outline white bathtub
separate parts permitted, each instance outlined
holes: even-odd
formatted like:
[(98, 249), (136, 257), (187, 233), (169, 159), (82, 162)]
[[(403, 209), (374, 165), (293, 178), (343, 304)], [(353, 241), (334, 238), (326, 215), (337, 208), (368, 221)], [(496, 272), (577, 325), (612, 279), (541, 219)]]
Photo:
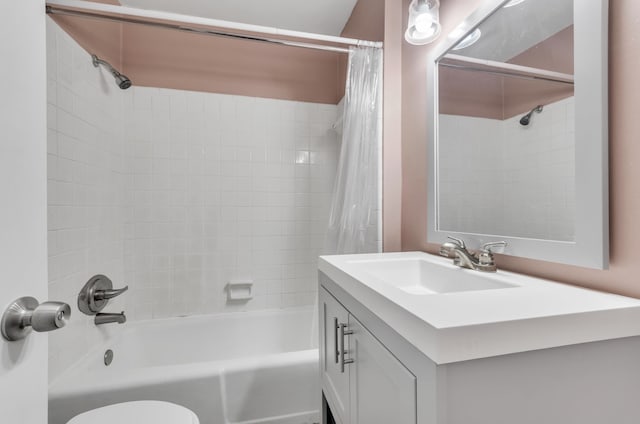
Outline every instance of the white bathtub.
[[(84, 411), (114, 403), (133, 400), (165, 400), (185, 406), (197, 414), (202, 424), (309, 424), (319, 422), (320, 390), (318, 364), (318, 352), (311, 332), (313, 308), (296, 308), (276, 311), (250, 312), (144, 321), (124, 324), (126, 329), (93, 352), (51, 384), (49, 390), (49, 424), (64, 424), (72, 417)], [(114, 359), (110, 366), (104, 366), (103, 357), (106, 349), (113, 349)]]

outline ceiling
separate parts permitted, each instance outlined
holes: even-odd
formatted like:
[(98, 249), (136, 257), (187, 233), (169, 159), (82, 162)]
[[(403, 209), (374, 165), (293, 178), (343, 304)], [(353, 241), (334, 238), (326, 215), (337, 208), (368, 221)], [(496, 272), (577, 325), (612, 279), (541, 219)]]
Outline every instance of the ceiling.
[(208, 18), (307, 32), (339, 36), (350, 16), (357, 0), (322, 0), (310, 1), (288, 0), (135, 0), (121, 0), (122, 5), (132, 7), (177, 13)]

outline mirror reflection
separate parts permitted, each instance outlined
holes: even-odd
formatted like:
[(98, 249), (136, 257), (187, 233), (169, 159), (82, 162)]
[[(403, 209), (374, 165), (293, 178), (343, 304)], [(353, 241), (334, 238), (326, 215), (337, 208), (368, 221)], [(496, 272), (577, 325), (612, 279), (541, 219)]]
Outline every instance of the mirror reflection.
[(437, 230), (444, 231), (563, 241), (573, 241), (575, 237), (575, 178), (573, 12), (573, 0), (514, 0), (506, 3), (472, 31), (460, 31), (459, 42), (438, 60), (438, 77), (439, 107), (437, 145)]

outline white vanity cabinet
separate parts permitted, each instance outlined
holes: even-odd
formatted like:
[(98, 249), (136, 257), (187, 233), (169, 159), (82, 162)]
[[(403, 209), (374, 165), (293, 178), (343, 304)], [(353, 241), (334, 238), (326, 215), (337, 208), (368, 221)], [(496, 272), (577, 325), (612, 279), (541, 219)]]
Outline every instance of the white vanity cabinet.
[(319, 300), (320, 304), (319, 309), (321, 317), (320, 322), (320, 345), (321, 377), (324, 394), (335, 418), (341, 423), (348, 422), (350, 407), (349, 374), (342, 371), (340, 363), (342, 359), (339, 349), (339, 326), (349, 322), (349, 315), (346, 309), (332, 296), (325, 289), (320, 289)]
[(323, 392), (336, 421), (341, 424), (372, 424), (377, 423), (416, 424), (416, 377), (325, 289), (321, 288), (319, 297), (322, 320), (321, 339), (321, 365)]
[[(386, 254), (321, 257), (319, 277), (319, 318), (321, 380), (324, 400), (323, 412), (328, 406), (337, 424), (604, 424), (639, 424), (640, 418), (640, 301), (501, 272), (488, 276), (450, 267), (441, 258), (411, 252)], [(416, 261), (425, 261), (423, 268), (431, 279), (446, 279), (451, 287), (460, 288), (466, 275), (470, 283), (482, 288), (480, 278), (490, 278), (510, 283), (511, 287), (480, 290), (450, 291), (445, 294), (419, 295), (402, 291), (411, 276), (398, 273)], [(395, 275), (399, 289), (382, 281)], [(382, 265), (395, 269), (388, 277), (380, 270)], [(533, 307), (542, 311), (532, 318)], [(483, 320), (486, 315), (504, 318)], [(323, 424), (327, 423), (328, 413), (323, 413)], [(526, 319), (519, 316), (523, 311), (530, 315)], [(345, 356), (340, 353), (344, 341)]]

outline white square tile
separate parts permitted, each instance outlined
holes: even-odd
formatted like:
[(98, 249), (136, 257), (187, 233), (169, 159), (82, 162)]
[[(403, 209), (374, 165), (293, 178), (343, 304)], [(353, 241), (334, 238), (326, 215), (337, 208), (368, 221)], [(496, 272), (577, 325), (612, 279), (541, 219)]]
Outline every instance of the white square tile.
[[(220, 287), (231, 276), (243, 275), (256, 280), (256, 298), (243, 309), (276, 308), (308, 304), (315, 289), (310, 282), (315, 269), (311, 259), (322, 246), (321, 228), (310, 230), (311, 190), (327, 190), (332, 174), (327, 168), (309, 168), (312, 153), (326, 153), (322, 163), (337, 164), (337, 149), (326, 149), (324, 135), (336, 113), (334, 106), (216, 94), (138, 87), (123, 91), (115, 89), (102, 71), (97, 73), (88, 60), (88, 55), (54, 24), (47, 30), (56, 36), (47, 42), (56, 66), (49, 64), (48, 137), (50, 285), (74, 295), (81, 281), (98, 272), (108, 272), (112, 278), (128, 276), (131, 290), (124, 306), (130, 320), (167, 317), (180, 313), (230, 311)], [(82, 348), (65, 351), (64, 344), (53, 341), (51, 354), (57, 373), (84, 354)], [(314, 198), (317, 221), (327, 214), (330, 197)], [(75, 334), (87, 334), (93, 327), (86, 325)], [(148, 300), (147, 293), (152, 286), (154, 295)], [(207, 307), (202, 299), (207, 299), (215, 306)], [(303, 167), (295, 166), (300, 154)]]

